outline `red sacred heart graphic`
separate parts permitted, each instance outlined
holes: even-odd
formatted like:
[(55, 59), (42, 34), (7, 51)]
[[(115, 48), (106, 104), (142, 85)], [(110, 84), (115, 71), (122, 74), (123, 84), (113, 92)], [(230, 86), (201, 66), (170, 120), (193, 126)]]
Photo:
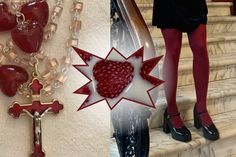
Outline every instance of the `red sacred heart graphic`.
[(15, 95), (19, 86), (22, 84), (27, 82), (29, 77), (28, 74), (25, 69), (22, 68), (18, 66), (12, 65), (4, 65), (0, 67), (0, 87), (3, 93), (8, 96), (11, 97)]
[(38, 52), (41, 46), (43, 39), (43, 29), (41, 25), (36, 22), (31, 23), (21, 24), (17, 26), (17, 27), (13, 29), (11, 33), (12, 37), (12, 39), (18, 47), (22, 50), (27, 53), (33, 53)]
[(126, 57), (120, 52), (113, 47), (104, 59), (91, 53), (78, 48), (73, 47), (76, 52), (83, 60), (85, 64), (74, 65), (75, 68), (86, 77), (89, 81), (73, 93), (78, 94), (86, 95), (87, 96), (83, 103), (79, 108), (78, 111), (94, 105), (105, 100), (111, 110), (115, 108), (119, 104), (123, 101), (122, 104), (126, 103), (131, 102), (138, 105), (143, 105), (148, 107), (155, 108), (155, 103), (157, 100), (156, 87), (157, 87), (164, 82), (157, 78), (158, 73), (157, 72), (158, 67), (157, 65), (160, 60), (162, 56), (151, 58), (153, 59), (144, 60), (144, 48), (141, 48), (127, 57)]
[(13, 29), (17, 24), (16, 20), (16, 16), (9, 12), (7, 4), (3, 2), (0, 2), (0, 31), (5, 31)]
[(114, 98), (120, 95), (127, 86), (132, 82), (134, 75), (134, 67), (128, 62), (122, 62), (106, 60), (107, 61), (103, 60), (95, 64), (93, 69), (93, 73), (94, 77), (97, 81), (97, 92), (102, 96), (106, 98)]
[(26, 19), (27, 20), (31, 23), (35, 21), (36, 21), (42, 25), (44, 27), (45, 27), (48, 21), (49, 15), (49, 8), (48, 3), (44, 0), (34, 0), (27, 3), (22, 6), (21, 11), (24, 15)]

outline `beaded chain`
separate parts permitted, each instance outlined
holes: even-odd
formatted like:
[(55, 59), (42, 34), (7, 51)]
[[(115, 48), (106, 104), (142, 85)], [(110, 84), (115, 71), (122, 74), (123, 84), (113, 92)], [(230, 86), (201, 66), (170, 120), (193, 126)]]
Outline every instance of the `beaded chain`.
[[(81, 23), (80, 14), (83, 8), (83, 3), (78, 0), (74, 0), (73, 5), (71, 10), (72, 14), (70, 29), (70, 38), (66, 41), (67, 53), (60, 59), (55, 58), (51, 58), (47, 56), (44, 50), (41, 48), (39, 52), (24, 56), (22, 52), (20, 56), (17, 52), (18, 51), (15, 45), (11, 39), (6, 42), (5, 46), (0, 43), (0, 65), (2, 64), (11, 62), (21, 66), (26, 67), (28, 71), (32, 71), (36, 62), (38, 61), (39, 65), (43, 63), (45, 68), (39, 70), (40, 79), (44, 85), (44, 89), (42, 91), (44, 95), (49, 96), (55, 93), (55, 90), (63, 85), (67, 79), (67, 72), (69, 67), (71, 67), (72, 62), (73, 46), (77, 46), (78, 44), (79, 30), (80, 32), (82, 21)], [(56, 32), (58, 27), (58, 22), (61, 15), (63, 11), (63, 6), (64, 0), (56, 0), (55, 4), (50, 15), (49, 21), (44, 31), (44, 44), (51, 40)], [(21, 5), (31, 1), (23, 0), (15, 0), (13, 1), (7, 1), (10, 6), (12, 6), (13, 10), (17, 13), (17, 10)], [(18, 93), (23, 96), (30, 97), (30, 91), (28, 88), (28, 82), (20, 86)]]

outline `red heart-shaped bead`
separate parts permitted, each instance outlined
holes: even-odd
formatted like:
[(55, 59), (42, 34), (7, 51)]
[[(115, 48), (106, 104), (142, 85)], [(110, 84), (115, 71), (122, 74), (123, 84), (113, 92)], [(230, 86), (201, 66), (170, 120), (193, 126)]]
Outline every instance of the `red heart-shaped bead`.
[(115, 98), (120, 95), (127, 86), (132, 82), (134, 74), (134, 67), (128, 62), (122, 62), (106, 60), (99, 61), (101, 62), (96, 63), (93, 69), (93, 73), (94, 77), (97, 81), (97, 92), (102, 96), (106, 98)]
[(43, 27), (47, 24), (49, 16), (49, 8), (48, 3), (44, 0), (35, 0), (27, 3), (22, 6), (21, 11), (24, 15), (27, 21), (28, 19), (31, 22), (36, 21), (42, 25)]
[(11, 13), (8, 11), (8, 7), (6, 3), (2, 2), (0, 2), (0, 31), (5, 31), (13, 29), (17, 24), (16, 20), (16, 16)]
[(17, 27), (13, 29), (11, 33), (12, 39), (18, 47), (22, 50), (27, 53), (33, 53), (38, 52), (41, 46), (43, 39), (43, 29), (41, 25), (36, 22), (32, 22), (34, 23), (27, 23), (22, 25), (18, 25)]
[(8, 96), (11, 97), (15, 95), (19, 86), (22, 84), (27, 82), (28, 80), (28, 74), (25, 69), (22, 68), (18, 66), (12, 65), (4, 65), (0, 67), (0, 87), (3, 93)]

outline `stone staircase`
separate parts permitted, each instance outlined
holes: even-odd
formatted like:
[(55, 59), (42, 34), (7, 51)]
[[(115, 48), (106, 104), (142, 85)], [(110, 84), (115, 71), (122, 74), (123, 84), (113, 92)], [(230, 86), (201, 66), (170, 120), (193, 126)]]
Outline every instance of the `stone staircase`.
[[(166, 134), (162, 132), (162, 128), (163, 113), (166, 106), (166, 102), (164, 98), (163, 85), (159, 87), (159, 99), (157, 103), (157, 109), (153, 111), (150, 121), (151, 135), (151, 143), (150, 156), (153, 157), (236, 157), (236, 124), (236, 98), (236, 17), (230, 15), (230, 7), (233, 3), (225, 2), (208, 2), (209, 17), (208, 20), (208, 48), (211, 68), (210, 71), (210, 80), (208, 94), (208, 109), (221, 134), (220, 140), (213, 142), (208, 141), (203, 138), (200, 131), (196, 130), (193, 126), (193, 107), (196, 101), (194, 83), (193, 85), (192, 68), (192, 53), (189, 46), (186, 34), (183, 35), (183, 45), (181, 53), (181, 57), (179, 71), (178, 91), (177, 102), (182, 116), (193, 135), (193, 140), (188, 143), (184, 143), (173, 140), (170, 134)], [(151, 25), (153, 0), (136, 0), (136, 1), (152, 35), (156, 49), (156, 53), (159, 55), (164, 54), (165, 50), (164, 42), (160, 30), (152, 26)]]
[[(154, 110), (149, 122), (151, 138), (150, 149), (150, 157), (236, 157), (236, 85), (236, 17), (230, 15), (230, 7), (233, 3), (225, 2), (212, 2), (208, 1), (208, 39), (208, 49), (211, 69), (210, 70), (210, 80), (208, 94), (208, 110), (212, 117), (221, 134), (220, 140), (213, 142), (209, 141), (203, 138), (200, 131), (196, 130), (193, 126), (193, 108), (196, 100), (192, 74), (192, 53), (189, 46), (186, 34), (183, 35), (183, 39), (179, 72), (177, 103), (182, 116), (186, 124), (192, 133), (193, 140), (188, 143), (184, 143), (173, 140), (170, 134), (163, 133), (162, 129), (163, 113), (166, 107), (166, 102), (164, 96), (163, 85), (160, 86), (158, 91), (159, 99), (157, 103), (157, 109)], [(161, 55), (165, 53), (165, 45), (160, 30), (151, 25), (153, 0), (135, 0), (147, 24), (154, 41), (157, 55)], [(119, 157), (114, 140), (111, 147), (111, 157)]]

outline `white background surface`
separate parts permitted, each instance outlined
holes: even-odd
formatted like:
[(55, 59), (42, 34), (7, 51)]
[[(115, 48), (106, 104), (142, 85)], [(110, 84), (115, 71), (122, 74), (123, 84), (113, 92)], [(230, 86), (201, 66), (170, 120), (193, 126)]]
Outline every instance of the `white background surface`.
[[(110, 112), (107, 105), (102, 103), (81, 111), (80, 112), (76, 112), (84, 99), (84, 97), (82, 96), (71, 94), (86, 82), (83, 76), (75, 69), (71, 68), (68, 76), (69, 78), (65, 86), (57, 91), (57, 94), (53, 97), (57, 98), (64, 103), (64, 110), (58, 116), (50, 115), (46, 115), (43, 119), (42, 123), (43, 135), (43, 146), (46, 151), (46, 157), (103, 157), (108, 156), (110, 129)], [(110, 22), (109, 18), (110, 14), (109, 9), (110, 0), (84, 0), (84, 9), (81, 16), (83, 23), (79, 38), (80, 42), (79, 47), (88, 51), (93, 52), (102, 57), (106, 55), (110, 48)], [(32, 126), (30, 117), (23, 116), (16, 120), (9, 116), (7, 112), (9, 107), (13, 101), (19, 100), (19, 97), (9, 98), (0, 93), (0, 157), (26, 157), (30, 155), (32, 148)], [(65, 0), (64, 11), (60, 20), (57, 34), (51, 42), (47, 44), (46, 49), (49, 55), (58, 57), (65, 54), (65, 41), (68, 37), (70, 20), (71, 16), (70, 11), (72, 0)], [(8, 33), (0, 33), (0, 42), (6, 41), (9, 35), (9, 31)], [(75, 53), (74, 58), (75, 58), (74, 63), (80, 63), (80, 59)], [(54, 3), (54, 0), (48, 0), (51, 8)], [(28, 102), (31, 100), (21, 100), (18, 102)]]

